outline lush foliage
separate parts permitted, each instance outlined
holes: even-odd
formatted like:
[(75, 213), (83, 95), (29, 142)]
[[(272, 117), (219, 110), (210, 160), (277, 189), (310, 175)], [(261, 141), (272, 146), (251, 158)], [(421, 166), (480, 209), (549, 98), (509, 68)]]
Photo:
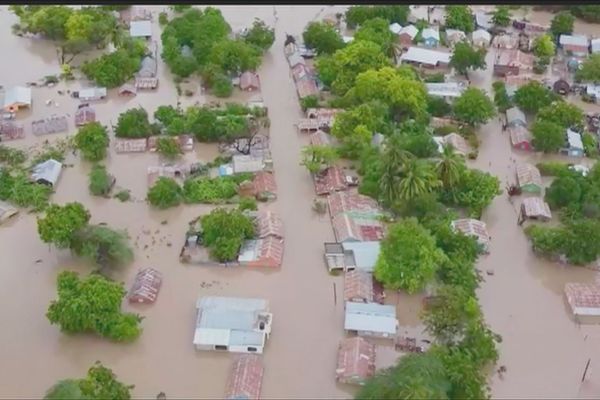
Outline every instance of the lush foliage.
[(102, 87), (113, 88), (121, 85), (131, 78), (141, 68), (141, 61), (147, 50), (143, 41), (134, 39), (130, 39), (123, 42), (124, 44), (111, 53), (105, 54), (93, 60), (84, 62), (81, 68), (86, 77)]
[(132, 261), (134, 256), (133, 251), (129, 245), (127, 232), (114, 230), (104, 225), (89, 225), (78, 231), (74, 236), (71, 249), (77, 255), (86, 259), (91, 263), (98, 267), (101, 273), (105, 273), (110, 269), (121, 267), (126, 265)]
[(492, 84), (494, 91), (494, 102), (499, 112), (504, 112), (513, 106), (512, 102), (509, 97), (507, 92), (505, 83), (502, 81), (496, 81)]
[(502, 27), (506, 27), (510, 25), (511, 19), (510, 10), (507, 6), (499, 5), (501, 6), (496, 6), (491, 19), (494, 25)]
[(453, 53), (450, 60), (450, 66), (456, 69), (459, 73), (466, 74), (469, 69), (485, 69), (486, 65), (485, 58), (486, 54), (486, 50), (482, 48), (476, 48), (465, 42), (460, 42), (455, 45)]
[(335, 149), (330, 146), (323, 146), (311, 145), (305, 147), (302, 151), (302, 165), (306, 167), (310, 173), (314, 174), (319, 172), (324, 168), (332, 166), (339, 157)]
[(554, 56), (555, 52), (555, 44), (550, 35), (545, 34), (539, 36), (534, 39), (532, 49), (533, 47), (533, 53), (538, 57), (546, 58)]
[(514, 96), (514, 100), (518, 107), (525, 112), (532, 113), (537, 113), (540, 109), (549, 105), (560, 98), (557, 95), (537, 81), (533, 80), (517, 89)]
[(218, 208), (201, 218), (203, 244), (208, 247), (212, 257), (221, 262), (232, 261), (236, 258), (243, 241), (243, 240), (252, 238), (255, 234), (254, 226), (250, 218), (245, 215), (239, 210), (229, 210)]
[(566, 137), (566, 130), (555, 122), (538, 119), (534, 123), (531, 129), (534, 147), (538, 150), (547, 153), (556, 152), (565, 145)]
[(469, 7), (465, 5), (448, 5), (446, 8), (445, 26), (448, 28), (456, 29), (469, 33), (473, 32), (475, 27), (474, 17)]
[(494, 105), (484, 91), (480, 89), (472, 87), (469, 87), (463, 92), (461, 96), (456, 99), (454, 103), (454, 114), (457, 119), (473, 126), (486, 123), (491, 118), (495, 115)]
[(179, 157), (182, 153), (179, 142), (176, 138), (168, 137), (159, 137), (157, 141), (157, 152), (167, 159), (175, 159)]
[(587, 82), (600, 82), (600, 54), (592, 54), (587, 58), (585, 59), (581, 65), (581, 68), (576, 72), (575, 76), (578, 81)]
[(275, 38), (274, 28), (269, 28), (262, 20), (255, 18), (252, 27), (245, 33), (244, 38), (245, 42), (255, 46), (265, 51), (269, 49), (273, 45)]
[(28, 175), (21, 171), (12, 173), (5, 169), (0, 169), (0, 200), (9, 201), (20, 207), (29, 207), (36, 211), (44, 209), (48, 204), (49, 198), (52, 193), (52, 189), (47, 185), (35, 183), (31, 183)]
[(446, 203), (466, 207), (474, 218), (480, 217), (484, 208), (488, 206), (497, 195), (501, 193), (498, 178), (486, 172), (481, 171), (477, 169), (466, 169), (461, 175), (456, 185), (447, 190), (443, 191), (442, 198)]
[(559, 13), (554, 16), (551, 22), (550, 31), (556, 36), (563, 34), (570, 34), (573, 32), (575, 19), (571, 13), (567, 11), (564, 11)]
[(109, 143), (109, 136), (106, 128), (98, 122), (91, 122), (80, 128), (74, 138), (74, 144), (81, 152), (84, 158), (90, 161), (100, 161), (106, 157), (107, 150)]
[(182, 188), (175, 180), (165, 177), (160, 177), (149, 190), (147, 194), (147, 200), (151, 205), (160, 209), (164, 209), (177, 206), (182, 202)]
[[(64, 271), (59, 274), (57, 279), (58, 299), (51, 302), (46, 315), (51, 323), (59, 325), (62, 331), (69, 334), (78, 333), (95, 333), (103, 337), (117, 341), (131, 341), (137, 338), (141, 332), (141, 317), (135, 314), (121, 312), (121, 304), (126, 292), (122, 283), (113, 282), (97, 274), (93, 274), (81, 280), (76, 272)], [(82, 394), (86, 395), (86, 390), (82, 387)]]
[(49, 244), (53, 244), (59, 248), (70, 248), (74, 241), (74, 237), (76, 233), (87, 225), (90, 218), (89, 213), (81, 203), (72, 202), (61, 206), (54, 204), (50, 205), (46, 210), (45, 216), (37, 219), (37, 227), (39, 235), (42, 241)]
[(185, 181), (183, 187), (183, 197), (186, 203), (204, 203), (211, 204), (220, 203), (233, 197), (237, 194), (238, 184), (250, 178), (249, 174), (237, 174), (239, 175), (213, 178), (204, 177), (190, 178)]
[(600, 5), (589, 4), (585, 5), (570, 6), (570, 10), (573, 15), (582, 19), (588, 22), (592, 22), (596, 23), (600, 22)]
[(114, 177), (109, 174), (106, 169), (105, 165), (96, 164), (92, 168), (89, 174), (89, 190), (92, 195), (97, 196), (108, 196), (113, 185), (114, 181)]
[(361, 5), (357, 5), (349, 7), (345, 14), (345, 20), (349, 28), (354, 28), (365, 23), (367, 21), (376, 18), (382, 18), (388, 21), (389, 24), (396, 22), (403, 26), (407, 23), (408, 16), (410, 11), (408, 5), (377, 5), (373, 6)]
[(344, 43), (340, 34), (335, 28), (325, 22), (313, 21), (308, 24), (303, 33), (303, 39), (306, 46), (315, 50), (319, 54), (332, 54), (336, 51), (344, 47)]
[(560, 126), (565, 129), (569, 128), (573, 128), (578, 130), (584, 128), (584, 114), (582, 110), (573, 103), (562, 101), (557, 101), (550, 104), (550, 105), (540, 109), (537, 115), (537, 120), (552, 122)]
[(119, 138), (142, 138), (150, 136), (152, 132), (152, 128), (148, 119), (148, 115), (145, 109), (141, 107), (130, 109), (120, 114), (118, 120), (115, 130), (115, 136)]

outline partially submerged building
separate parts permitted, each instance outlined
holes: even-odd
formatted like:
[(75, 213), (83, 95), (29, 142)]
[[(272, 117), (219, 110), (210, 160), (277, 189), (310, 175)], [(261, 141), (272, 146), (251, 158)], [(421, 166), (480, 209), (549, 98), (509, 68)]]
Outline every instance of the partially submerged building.
[(128, 293), (128, 299), (130, 303), (154, 303), (158, 295), (162, 282), (162, 274), (158, 271), (152, 268), (146, 268), (139, 271), (134, 278), (134, 282)]
[(490, 236), (487, 230), (486, 224), (482, 221), (470, 218), (466, 218), (464, 219), (459, 219), (452, 221), (451, 225), (454, 230), (459, 231), (465, 235), (473, 237), (476, 239), (478, 244), (482, 247), (485, 252), (488, 252), (489, 248)]
[(521, 206), (521, 218), (525, 219), (524, 218), (536, 220), (546, 221), (550, 220), (552, 216), (549, 205), (539, 197), (528, 197), (523, 199)]
[(347, 214), (339, 214), (332, 218), (332, 225), (337, 243), (354, 242), (379, 241), (383, 239), (384, 235), (384, 228), (382, 223), (376, 218), (362, 217), (354, 217)]
[(94, 109), (88, 104), (84, 103), (79, 105), (75, 113), (75, 125), (79, 127), (91, 122), (96, 122), (96, 114)]
[(40, 120), (36, 120), (32, 122), (32, 133), (37, 136), (57, 133), (66, 132), (68, 129), (68, 122), (66, 116), (59, 116), (53, 115), (53, 116)]
[(523, 126), (519, 124), (513, 126), (506, 128), (509, 133), (512, 146), (516, 149), (528, 151), (532, 151), (533, 148), (532, 143), (533, 138), (530, 132)]
[(243, 298), (207, 296), (199, 298), (196, 304), (197, 310), (197, 317), (193, 343), (197, 350), (216, 350), (243, 353), (253, 353), (262, 354), (266, 341), (270, 335), (273, 315), (269, 311), (267, 300), (254, 298)]
[(364, 385), (366, 381), (374, 375), (376, 367), (375, 364), (376, 351), (374, 345), (370, 343), (363, 337), (355, 337), (342, 339), (339, 346), (338, 353), (338, 358), (336, 372), (336, 380), (339, 382), (349, 384)]
[(137, 38), (150, 39), (152, 36), (152, 20), (138, 20), (130, 22), (130, 27), (129, 31), (132, 38)]
[(119, 88), (118, 92), (119, 96), (127, 96), (132, 97), (137, 95), (137, 89), (135, 85), (129, 83), (125, 83)]
[(345, 174), (338, 166), (332, 166), (314, 175), (314, 181), (315, 191), (317, 195), (325, 195), (340, 191), (346, 190), (348, 187)]
[(2, 120), (0, 123), (0, 141), (8, 141), (13, 140), (20, 139), (25, 137), (25, 133), (23, 125), (9, 120)]
[(570, 129), (567, 129), (566, 136), (566, 146), (559, 151), (566, 155), (573, 157), (584, 157), (585, 151), (582, 139), (581, 134)]
[(277, 188), (276, 182), (273, 173), (265, 171), (260, 171), (255, 174), (252, 182), (253, 188), (253, 192), (257, 199), (262, 200), (274, 200), (277, 196), (276, 192)]
[(456, 133), (450, 133), (444, 137), (444, 144), (451, 146), (454, 150), (454, 152), (458, 154), (467, 157), (472, 150), (471, 147), (464, 138), (460, 135)]
[(363, 303), (345, 302), (345, 317), (344, 328), (346, 331), (355, 333), (359, 336), (369, 336), (373, 337), (394, 339), (397, 333), (399, 323), (396, 317), (396, 307), (389, 305), (384, 305), (372, 303)]
[(383, 214), (377, 202), (370, 197), (353, 192), (337, 192), (328, 196), (327, 201), (330, 215), (332, 218), (340, 214), (347, 214), (352, 216), (377, 218)]
[(491, 43), (492, 38), (491, 34), (486, 30), (482, 29), (478, 29), (472, 33), (472, 40), (473, 44), (475, 47), (486, 48), (490, 46), (490, 41)]
[(527, 121), (524, 113), (517, 107), (513, 107), (506, 110), (506, 124), (507, 128), (512, 127), (520, 126), (525, 127), (527, 126)]
[(594, 323), (600, 322), (600, 286), (596, 283), (567, 283), (564, 290), (566, 299), (571, 309), (572, 314), (581, 322)]
[(263, 157), (256, 157), (249, 155), (237, 154), (232, 157), (233, 174), (235, 174), (248, 172), (253, 173), (261, 171), (265, 169), (265, 165)]
[(521, 163), (516, 166), (516, 171), (517, 183), (519, 187), (523, 192), (540, 194), (542, 190), (542, 180), (540, 172), (538, 168), (531, 164), (527, 163)]
[(260, 356), (253, 354), (243, 354), (235, 358), (226, 384), (225, 399), (230, 400), (258, 400), (260, 397), (264, 368)]
[(13, 113), (18, 111), (22, 108), (30, 108), (32, 104), (32, 93), (31, 88), (27, 87), (18, 86), (12, 87), (6, 90), (4, 94), (3, 108), (5, 112)]
[(147, 171), (148, 187), (152, 187), (161, 177), (169, 178), (177, 180), (181, 182), (189, 175), (190, 171), (190, 167), (186, 165), (182, 164), (165, 164), (158, 166), (151, 166), (147, 167)]
[(49, 159), (45, 161), (34, 166), (33, 171), (31, 177), (34, 182), (47, 185), (51, 187), (55, 187), (58, 181), (62, 171), (62, 163), (53, 159)]
[(426, 90), (430, 96), (439, 97), (443, 98), (445, 100), (453, 100), (456, 98), (460, 97), (466, 88), (465, 85), (459, 82), (447, 82), (445, 83), (425, 83)]
[(364, 241), (354, 242), (350, 241), (333, 243), (329, 242), (324, 243), (325, 253), (325, 258), (327, 266), (330, 271), (340, 270), (347, 271), (359, 270), (369, 272), (373, 271), (380, 253), (380, 241)]
[(240, 89), (246, 91), (256, 91), (260, 90), (260, 81), (259, 76), (255, 72), (249, 71), (244, 71), (240, 76)]
[(503, 50), (498, 50), (494, 64), (494, 74), (498, 76), (517, 75), (523, 72), (531, 71), (533, 69), (534, 61), (534, 56), (520, 51), (516, 49), (505, 49)]
[(268, 236), (262, 239), (246, 240), (243, 244), (238, 257), (239, 264), (247, 267), (270, 268), (278, 268), (282, 265), (284, 249), (284, 241), (278, 237)]
[(148, 143), (147, 138), (131, 139), (116, 138), (113, 140), (116, 153), (138, 153), (147, 151)]
[(361, 270), (353, 270), (345, 272), (344, 281), (344, 301), (370, 303), (375, 302), (383, 305), (383, 303), (385, 296), (382, 285), (378, 282), (377, 282), (372, 273)]
[(157, 64), (156, 59), (150, 56), (145, 56), (142, 60), (140, 69), (136, 75), (135, 80), (135, 87), (140, 90), (149, 89), (154, 89), (158, 87), (159, 80), (157, 76)]
[(589, 50), (589, 40), (587, 36), (581, 35), (573, 35), (561, 34), (559, 38), (559, 46), (568, 54), (572, 54), (578, 57), (587, 57)]
[(445, 33), (446, 35), (446, 40), (447, 44), (451, 47), (455, 46), (458, 42), (466, 41), (466, 36), (465, 32), (460, 30), (454, 29), (446, 29)]
[(400, 58), (400, 62), (414, 65), (418, 67), (423, 67), (429, 69), (447, 69), (450, 62), (451, 54), (444, 52), (435, 50), (416, 47), (410, 47)]
[(95, 101), (104, 99), (107, 95), (107, 89), (104, 87), (94, 87), (90, 88), (82, 89), (77, 93), (79, 100), (84, 101)]
[(283, 222), (280, 216), (272, 211), (265, 210), (263, 211), (259, 211), (256, 216), (255, 221), (257, 236), (258, 238), (263, 239), (270, 236), (282, 240), (284, 237)]

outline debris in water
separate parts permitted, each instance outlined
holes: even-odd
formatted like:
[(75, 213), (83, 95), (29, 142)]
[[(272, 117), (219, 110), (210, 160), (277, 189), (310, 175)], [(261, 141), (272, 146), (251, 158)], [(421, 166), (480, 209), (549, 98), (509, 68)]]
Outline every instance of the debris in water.
[(38, 259), (34, 262), (37, 264), (41, 263), (42, 262), (44, 261), (42, 259)]
[(486, 271), (487, 275), (493, 276), (494, 274), (494, 270), (490, 269), (489, 269)]
[(168, 221), (167, 220), (163, 220), (162, 222), (161, 220), (161, 225), (167, 225)]
[(172, 247), (172, 243), (170, 242), (168, 242), (166, 243), (167, 247)]

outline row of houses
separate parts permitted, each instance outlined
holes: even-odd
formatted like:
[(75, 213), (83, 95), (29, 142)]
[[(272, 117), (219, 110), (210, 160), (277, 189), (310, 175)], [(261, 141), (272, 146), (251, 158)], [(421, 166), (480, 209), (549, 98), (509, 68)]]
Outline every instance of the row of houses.
[(319, 88), (314, 68), (310, 65), (308, 65), (295, 42), (290, 42), (286, 41), (284, 51), (288, 61), (293, 79), (296, 86), (297, 94), (300, 99), (311, 96), (319, 96)]
[[(153, 152), (157, 152), (157, 146), (160, 136), (153, 136), (146, 138), (129, 139), (121, 138), (113, 138), (116, 153), (139, 153), (148, 151)], [(189, 152), (193, 151), (194, 145), (194, 141), (193, 136), (184, 134), (177, 136), (173, 136), (171, 137), (178, 141), (182, 152)]]
[[(397, 42), (404, 50), (412, 46), (420, 33), (421, 44), (428, 48), (434, 48), (439, 46), (442, 40), (441, 33), (437, 27), (426, 27), (420, 31), (416, 26), (409, 24), (404, 27), (397, 23), (394, 23), (389, 26), (389, 30), (395, 35)], [(491, 35), (487, 30), (479, 28), (473, 32), (470, 39), (475, 46), (484, 47), (488, 47), (491, 40)], [(466, 41), (470, 38), (465, 32), (455, 29), (446, 29), (444, 33), (447, 44), (452, 48), (457, 42)]]

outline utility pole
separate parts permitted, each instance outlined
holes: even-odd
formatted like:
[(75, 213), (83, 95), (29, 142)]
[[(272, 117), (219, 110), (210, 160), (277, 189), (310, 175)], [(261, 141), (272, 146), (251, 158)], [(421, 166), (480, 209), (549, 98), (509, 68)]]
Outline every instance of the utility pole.
[(589, 358), (586, 364), (586, 365), (581, 381), (581, 383), (583, 383), (587, 374), (588, 370), (591, 360), (591, 358)]
[(333, 291), (334, 301), (334, 305), (337, 305), (337, 299), (336, 284), (337, 283), (333, 282)]

